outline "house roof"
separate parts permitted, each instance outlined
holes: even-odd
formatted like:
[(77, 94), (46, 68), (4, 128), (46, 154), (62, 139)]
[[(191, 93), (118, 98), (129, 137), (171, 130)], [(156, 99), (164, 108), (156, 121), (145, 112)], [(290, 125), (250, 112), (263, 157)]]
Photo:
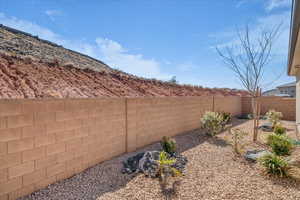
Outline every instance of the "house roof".
[(262, 93), (262, 94), (266, 94), (272, 92), (279, 91), (276, 89), (269, 89), (271, 90), (267, 90)]
[(292, 9), (291, 21), (290, 36), (289, 46), (288, 65), (288, 75), (295, 75), (295, 65), (293, 65), (294, 56), (297, 43), (298, 42), (300, 42), (300, 41), (297, 41), (299, 31), (300, 23), (300, 0), (293, 0)]
[(294, 81), (295, 82), (288, 83), (281, 85), (277, 86), (277, 88), (287, 87), (291, 87), (296, 86), (296, 82)]

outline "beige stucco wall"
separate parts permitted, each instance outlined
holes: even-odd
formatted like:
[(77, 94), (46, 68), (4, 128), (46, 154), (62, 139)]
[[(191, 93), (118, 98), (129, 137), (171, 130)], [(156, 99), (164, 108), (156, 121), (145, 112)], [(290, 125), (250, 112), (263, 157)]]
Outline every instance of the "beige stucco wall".
[(141, 147), (159, 140), (165, 135), (172, 136), (200, 127), (200, 118), (204, 112), (215, 108), (219, 111), (225, 111), (240, 115), (241, 109), (240, 97), (209, 97), (175, 97), (153, 98), (119, 98), (85, 99), (37, 100), (0, 100), (0, 199), (13, 199), (33, 192), (59, 180), (67, 178), (85, 169), (103, 161), (126, 152), (133, 151)]

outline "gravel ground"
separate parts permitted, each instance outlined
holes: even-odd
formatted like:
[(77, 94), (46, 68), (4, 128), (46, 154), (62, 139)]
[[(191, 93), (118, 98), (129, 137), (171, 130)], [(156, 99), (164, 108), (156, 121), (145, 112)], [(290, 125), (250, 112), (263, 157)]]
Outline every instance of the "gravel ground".
[[(201, 199), (218, 200), (222, 199), (239, 200), (296, 200), (300, 199), (300, 184), (290, 179), (278, 179), (264, 175), (261, 168), (256, 164), (251, 164), (232, 153), (232, 147), (225, 142), (228, 138), (226, 131), (214, 138), (203, 135), (199, 129), (185, 134), (175, 137), (180, 151), (188, 158), (187, 173), (182, 180), (181, 186), (177, 196), (173, 196), (172, 199), (197, 200)], [(61, 181), (22, 199), (36, 199), (40, 200), (45, 199), (49, 200), (62, 199), (79, 199), (116, 200), (121, 199), (135, 200), (167, 199), (162, 193), (157, 179), (146, 178), (142, 175), (124, 175), (120, 173), (122, 166), (121, 162), (137, 152), (121, 156), (97, 165), (67, 180)], [(239, 120), (234, 120), (234, 126), (248, 130), (252, 125), (251, 121)], [(159, 143), (147, 146), (139, 151), (159, 149)], [(284, 125), (289, 128), (289, 134), (293, 136), (293, 122), (284, 122)], [(249, 144), (246, 148), (260, 147), (264, 145), (259, 143), (255, 145)], [(262, 142), (266, 134), (263, 133), (259, 135)], [(251, 140), (251, 134), (245, 139)]]

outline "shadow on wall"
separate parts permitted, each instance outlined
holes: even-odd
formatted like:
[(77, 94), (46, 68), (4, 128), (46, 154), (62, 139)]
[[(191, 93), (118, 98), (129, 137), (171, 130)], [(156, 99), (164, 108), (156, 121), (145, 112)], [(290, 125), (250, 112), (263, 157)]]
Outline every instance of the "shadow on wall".
[[(136, 175), (136, 174), (129, 175), (120, 173), (123, 167), (122, 162), (128, 158), (140, 152), (148, 150), (160, 150), (161, 147), (158, 141), (156, 143), (149, 145), (134, 152), (124, 154), (94, 166), (68, 179), (63, 180), (56, 183), (52, 184), (46, 188), (19, 199), (43, 199), (47, 196), (47, 199), (96, 199), (107, 193), (111, 193), (119, 190), (127, 185)], [(177, 143), (178, 151), (181, 153), (193, 148), (206, 142), (217, 146), (224, 147), (228, 145), (225, 141), (219, 138), (213, 138), (205, 134), (200, 129), (196, 129), (174, 137)], [(233, 126), (237, 126), (247, 121), (245, 120), (234, 120)]]

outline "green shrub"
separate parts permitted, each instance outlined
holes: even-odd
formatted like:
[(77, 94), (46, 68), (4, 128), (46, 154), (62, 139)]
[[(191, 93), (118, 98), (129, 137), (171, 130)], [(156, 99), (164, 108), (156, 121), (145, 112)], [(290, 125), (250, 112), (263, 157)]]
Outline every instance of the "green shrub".
[(282, 113), (281, 112), (277, 112), (274, 110), (269, 110), (266, 114), (267, 119), (272, 123), (272, 124), (273, 129), (282, 117)]
[(278, 175), (281, 177), (287, 176), (288, 166), (288, 162), (286, 161), (282, 158), (274, 154), (268, 154), (264, 156), (259, 160), (262, 165), (266, 170), (267, 173), (269, 174)]
[(202, 127), (203, 128), (204, 128), (209, 135), (213, 136), (220, 132), (223, 128), (223, 119), (221, 115), (219, 113), (215, 112), (209, 112), (211, 111), (207, 112), (206, 112), (201, 119)]
[(274, 128), (274, 132), (275, 134), (282, 135), (286, 133), (286, 128), (282, 126), (282, 125), (278, 123)]
[(282, 135), (272, 134), (268, 136), (267, 140), (267, 144), (272, 148), (273, 152), (277, 155), (283, 156), (284, 155), (290, 155), (291, 151), (292, 150), (294, 146), (291, 140), (285, 135)]
[(168, 154), (173, 155), (176, 153), (176, 141), (173, 139), (172, 139), (169, 137), (164, 136), (162, 139), (161, 143), (160, 143), (162, 147), (163, 151), (167, 152)]
[(231, 113), (225, 112), (221, 112), (220, 114), (222, 118), (222, 122), (225, 124), (228, 124), (231, 120), (232, 118)]

